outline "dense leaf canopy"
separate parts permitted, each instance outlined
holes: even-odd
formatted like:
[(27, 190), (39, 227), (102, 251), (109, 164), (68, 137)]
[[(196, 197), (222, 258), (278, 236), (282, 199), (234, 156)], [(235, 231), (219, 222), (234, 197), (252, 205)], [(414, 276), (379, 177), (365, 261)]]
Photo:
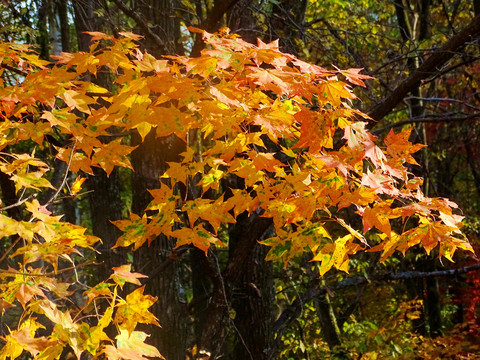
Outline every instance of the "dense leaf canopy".
[[(409, 166), (417, 164), (412, 155), (423, 146), (409, 143), (410, 129), (390, 133), (382, 143), (366, 129), (369, 117), (352, 107), (352, 86), (363, 86), (364, 75), (357, 69), (330, 71), (279, 51), (278, 42), (250, 44), (225, 29), (214, 35), (194, 28), (190, 30), (202, 33), (207, 46), (197, 58), (170, 56), (160, 59), (138, 49), (138, 36), (122, 32), (118, 38), (93, 31), (90, 52), (63, 53), (50, 62), (42, 60), (26, 45), (0, 43), (1, 72), (0, 105), (0, 170), (13, 181), (19, 202), (1, 208), (0, 237), (13, 239), (11, 255), (17, 267), (1, 271), (0, 308), (3, 314), (16, 304), (24, 309), (17, 329), (11, 329), (0, 352), (0, 359), (17, 358), (24, 350), (39, 359), (56, 359), (68, 345), (78, 357), (84, 352), (113, 359), (161, 356), (156, 349), (143, 343), (147, 335), (136, 329), (138, 323), (159, 324), (149, 309), (156, 299), (143, 293), (142, 287), (120, 296), (125, 283), (140, 285), (141, 274), (131, 272), (130, 264), (116, 267), (111, 278), (85, 291), (87, 299), (79, 310), (69, 309), (68, 299), (74, 296), (67, 276), (92, 263), (82, 259), (101, 239), (88, 234), (85, 227), (63, 221), (51, 208), (60, 197), (81, 195), (83, 178), (94, 175), (92, 168), (101, 168), (109, 175), (115, 167), (132, 169), (130, 136), (137, 132), (143, 140), (153, 130), (157, 137), (176, 137), (185, 145), (178, 161), (169, 162), (158, 188), (149, 189), (152, 198), (143, 216), (131, 213), (130, 218), (113, 222), (123, 233), (115, 246), (137, 249), (163, 235), (176, 239), (176, 247), (195, 246), (208, 255), (209, 249), (225, 246), (228, 239), (221, 232), (243, 213), (270, 219), (275, 229), (262, 243), (271, 247), (266, 259), (282, 259), (285, 265), (298, 254), (311, 251), (321, 276), (333, 267), (348, 272), (350, 258), (357, 253), (380, 251), (384, 261), (397, 250), (403, 253), (418, 244), (428, 253), (438, 246), (438, 256), (451, 260), (456, 249), (473, 250), (460, 231), (462, 217), (453, 212), (457, 205), (446, 199), (425, 197), (421, 191), (422, 179), (411, 174)], [(55, 189), (51, 184), (54, 158), (67, 164), (62, 183)], [(111, 91), (94, 83), (99, 72), (108, 72), (115, 82)], [(7, 212), (17, 206), (27, 215), (23, 221)], [(117, 326), (116, 343), (105, 331), (112, 322)], [(96, 306), (100, 299), (106, 299), (105, 306)], [(80, 176), (73, 182), (69, 171)], [(40, 337), (37, 329), (46, 329)], [(77, 276), (73, 283), (82, 284)]]

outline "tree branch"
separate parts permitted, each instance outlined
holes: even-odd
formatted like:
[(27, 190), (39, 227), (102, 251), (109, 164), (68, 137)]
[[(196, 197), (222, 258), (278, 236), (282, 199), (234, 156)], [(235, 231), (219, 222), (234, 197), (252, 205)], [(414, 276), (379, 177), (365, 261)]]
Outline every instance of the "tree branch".
[(410, 92), (421, 85), (424, 80), (438, 71), (441, 66), (442, 66), (455, 55), (457, 51), (466, 45), (467, 43), (480, 34), (480, 16), (476, 16), (469, 25), (449, 40), (441, 47), (435, 51), (406, 79), (401, 83), (385, 98), (374, 106), (368, 111), (368, 115), (375, 120), (379, 121), (394, 109), (397, 104)]
[(152, 37), (157, 46), (161, 49), (167, 49), (165, 42), (155, 33), (154, 33), (145, 20), (138, 16), (136, 12), (126, 6), (122, 1), (116, 0), (112, 0), (115, 5), (126, 15), (135, 21), (137, 25), (145, 31), (145, 33)]
[(377, 135), (394, 128), (400, 127), (407, 124), (426, 123), (456, 122), (460, 122), (479, 118), (480, 114), (478, 113), (470, 114), (462, 116), (457, 116), (460, 114), (459, 113), (449, 113), (438, 115), (423, 115), (419, 117), (414, 117), (406, 120), (393, 123), (372, 131), (373, 135)]
[(11, 71), (19, 75), (26, 77), (28, 74), (28, 72), (21, 70), (7, 64), (3, 63), (1, 63), (0, 66), (0, 68), (3, 68)]

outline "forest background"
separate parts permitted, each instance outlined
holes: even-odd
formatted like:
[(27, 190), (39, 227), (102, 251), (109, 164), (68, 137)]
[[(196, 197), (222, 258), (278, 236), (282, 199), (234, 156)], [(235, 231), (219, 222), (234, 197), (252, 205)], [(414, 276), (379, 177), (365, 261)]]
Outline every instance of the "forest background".
[[(118, 144), (107, 149), (122, 154), (125, 159), (75, 170), (73, 153), (59, 151), (75, 147), (66, 133), (46, 134), (43, 145), (3, 143), (2, 158), (11, 163), (8, 153), (33, 152), (46, 163), (27, 160), (27, 165), (45, 173), (48, 164), (52, 189), (22, 193), (8, 167), (0, 168), (1, 205), (3, 223), (0, 253), (2, 285), (0, 359), (30, 354), (50, 360), (72, 352), (81, 357), (87, 353), (110, 358), (138, 358), (163, 355), (166, 359), (222, 359), (415, 358), (478, 359), (480, 340), (479, 314), (480, 276), (476, 257), (469, 251), (458, 251), (450, 262), (441, 247), (414, 246), (408, 251), (361, 252), (345, 263), (335, 259), (327, 270), (324, 262), (312, 262), (312, 253), (297, 249), (284, 265), (285, 252), (271, 252), (265, 241), (276, 236), (272, 222), (254, 212), (234, 213), (236, 224), (228, 218), (217, 219), (187, 212), (189, 217), (223, 224), (214, 231), (227, 246), (201, 247), (193, 240), (178, 244), (172, 237), (160, 236), (147, 247), (145, 235), (132, 233), (126, 218), (141, 227), (145, 209), (157, 194), (146, 190), (162, 188), (160, 178), (174, 177), (171, 163), (197, 155), (210, 144), (197, 132), (191, 132), (194, 155), (189, 155), (184, 143), (173, 136), (158, 137), (142, 124), (121, 135), (115, 130), (98, 136), (102, 144)], [(278, 38), (280, 51), (332, 71), (333, 78), (337, 69), (354, 69), (339, 74), (351, 82), (356, 99), (339, 89), (338, 98), (351, 98), (352, 107), (368, 114), (367, 127), (380, 141), (393, 142), (390, 131), (408, 135), (411, 142), (427, 145), (415, 148), (415, 160), (409, 160), (408, 171), (424, 179), (421, 188), (426, 197), (450, 199), (458, 204), (464, 217), (462, 230), (478, 254), (480, 175), (480, 141), (477, 123), (480, 113), (480, 1), (458, 0), (352, 0), (261, 0), (130, 0), (54, 0), (0, 1), (0, 41), (32, 45), (45, 64), (26, 55), (28, 50), (12, 48), (23, 60), (9, 65), (3, 48), (2, 85), (20, 83), (30, 69), (24, 62), (39, 68), (49, 63), (69, 64), (63, 53), (92, 52), (92, 38), (107, 49), (111, 42), (132, 48), (131, 40), (157, 59), (167, 55), (180, 57), (167, 60), (187, 64), (187, 72), (198, 66), (181, 57), (198, 57), (205, 48), (200, 28), (232, 40), (237, 33), (243, 40), (266, 48)], [(66, 222), (84, 227), (103, 242), (82, 251), (82, 259), (71, 251), (53, 265), (40, 264), (42, 269), (67, 286), (62, 293), (57, 282), (37, 284), (38, 278), (26, 265), (53, 259), (31, 248), (21, 250), (19, 240), (7, 225), (7, 217), (19, 223), (62, 213)], [(105, 64), (97, 74), (94, 64), (81, 75), (99, 87), (87, 90), (98, 106), (106, 106), (105, 96), (114, 96), (124, 70), (114, 75)], [(215, 164), (209, 164), (201, 188), (219, 209), (224, 198), (215, 198)], [(391, 230), (378, 207), (371, 225), (363, 224), (363, 229)], [(355, 210), (347, 207), (337, 214), (362, 230), (362, 223), (353, 219)], [(199, 196), (193, 187), (177, 191), (187, 202)], [(117, 337), (117, 351), (107, 347), (97, 353), (92, 348)], [(57, 308), (68, 309), (68, 316), (41, 301), (58, 297)], [(142, 323), (138, 331), (127, 324), (129, 315)], [(192, 72), (200, 77), (211, 75), (208, 66)], [(339, 237), (341, 231), (333, 225), (328, 236)], [(37, 122), (26, 134), (43, 131)], [(100, 32), (129, 40), (117, 42)], [(36, 212), (27, 206), (38, 197)], [(73, 98), (77, 112), (83, 112), (78, 99)], [(146, 286), (135, 290), (124, 282)], [(104, 313), (104, 324), (92, 314)], [(400, 228), (405, 224), (392, 221), (392, 229)], [(233, 107), (237, 103), (215, 93)], [(428, 207), (434, 216), (444, 210)], [(268, 145), (270, 153), (278, 150), (273, 143)], [(270, 94), (278, 89), (272, 86), (263, 92)], [(88, 332), (79, 328), (80, 323), (88, 327)], [(217, 46), (214, 39), (206, 49)], [(332, 134), (332, 141), (343, 142)], [(216, 212), (212, 206), (203, 211)], [(122, 230), (130, 234), (122, 239)]]

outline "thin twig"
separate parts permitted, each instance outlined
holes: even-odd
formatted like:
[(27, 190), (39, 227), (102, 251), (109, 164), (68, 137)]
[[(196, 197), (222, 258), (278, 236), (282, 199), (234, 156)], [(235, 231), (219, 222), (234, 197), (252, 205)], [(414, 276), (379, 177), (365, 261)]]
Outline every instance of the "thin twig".
[(75, 149), (77, 142), (77, 140), (75, 140), (73, 145), (67, 166), (63, 180), (61, 184), (56, 191), (52, 196), (44, 205), (45, 206), (46, 206), (52, 203), (53, 201), (58, 195), (65, 185), (66, 184), (72, 160), (74, 155)]
[[(226, 294), (226, 291), (223, 278), (221, 272), (217, 256), (216, 255), (210, 248), (209, 250), (210, 254), (212, 254), (213, 258), (214, 258), (218, 274), (220, 281), (219, 281), (227, 310), (227, 314), (231, 314), (230, 313), (230, 308)], [(228, 317), (229, 321), (235, 330), (239, 337), (242, 343), (249, 355), (251, 360), (253, 360), (254, 359), (241, 333), (230, 316), (231, 315), (228, 315)]]
[(78, 265), (62, 269), (55, 271), (57, 272), (53, 271), (46, 273), (38, 274), (28, 273), (12, 270), (8, 270), (0, 269), (0, 273), (6, 274), (17, 275), (27, 276), (40, 277), (46, 277), (53, 276), (70, 271), (76, 271), (76, 269), (91, 265), (94, 266), (98, 266), (103, 265), (103, 262), (99, 263), (96, 262), (92, 260)]
[(19, 235), (12, 243), (0, 258), (0, 264), (2, 263), (10, 252), (17, 244), (20, 240), (21, 238)]
[(31, 198), (35, 198), (37, 195), (38, 194), (33, 194), (22, 200), (18, 200), (16, 203), (0, 208), (0, 211), (4, 211), (21, 205), (25, 202), (31, 199)]
[[(449, 113), (450, 114), (443, 114), (439, 116), (428, 115), (424, 115), (420, 117), (411, 118), (407, 120), (401, 121), (387, 125), (371, 132), (376, 135), (394, 128), (400, 127), (404, 125), (410, 124), (421, 123), (431, 123), (454, 122), (458, 122), (470, 120), (479, 118), (480, 114), (473, 114), (462, 116), (453, 116)], [(457, 115), (459, 113), (454, 113)]]

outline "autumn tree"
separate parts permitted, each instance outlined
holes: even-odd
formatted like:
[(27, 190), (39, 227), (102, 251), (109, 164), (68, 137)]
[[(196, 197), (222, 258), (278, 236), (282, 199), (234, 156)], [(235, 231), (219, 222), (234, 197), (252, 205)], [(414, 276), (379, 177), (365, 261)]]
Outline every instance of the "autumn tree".
[[(351, 258), (363, 252), (380, 252), (382, 262), (398, 250), (403, 253), (417, 244), (429, 252), (436, 248), (440, 257), (451, 260), (456, 248), (472, 250), (459, 230), (461, 217), (452, 210), (457, 206), (444, 198), (426, 198), (421, 191), (421, 179), (412, 175), (407, 166), (416, 162), (412, 155), (422, 147), (408, 142), (410, 130), (390, 133), (382, 144), (366, 128), (369, 117), (351, 106), (352, 86), (362, 86), (367, 77), (355, 69), (330, 71), (279, 51), (277, 42), (252, 45), (225, 30), (216, 35), (191, 28), (202, 35), (208, 46), (198, 58), (175, 56), (159, 59), (137, 48), (138, 36), (123, 32), (119, 39), (100, 33), (90, 32), (93, 42), (88, 52), (66, 53), (56, 57), (55, 65), (40, 59), (25, 45), (2, 43), (2, 147), (1, 170), (15, 190), (16, 202), (6, 202), (11, 193), (2, 187), (2, 237), (6, 243), (2, 262), (8, 261), (2, 272), (2, 313), (21, 306), (21, 317), (10, 321), (0, 358), (16, 358), (24, 351), (40, 358), (57, 358), (69, 350), (79, 357), (83, 352), (114, 358), (160, 356), (156, 349), (144, 343), (147, 334), (137, 329), (137, 324), (158, 324), (156, 318), (148, 309), (156, 300), (143, 292), (143, 286), (134, 290), (124, 283), (140, 284), (141, 274), (132, 272), (130, 265), (120, 264), (109, 278), (96, 285), (90, 283), (88, 267), (95, 265), (93, 249), (100, 239), (87, 233), (84, 227), (62, 221), (56, 205), (62, 197), (80, 197), (83, 178), (93, 176), (96, 167), (110, 175), (115, 167), (132, 168), (129, 155), (135, 148), (129, 144), (134, 134), (144, 141), (153, 130), (157, 137), (175, 136), (185, 146), (180, 156), (169, 161), (158, 185), (149, 189), (151, 197), (142, 216), (131, 213), (128, 219), (113, 222), (123, 232), (114, 245), (135, 251), (165, 237), (175, 242), (170, 261), (193, 249), (200, 249), (213, 286), (205, 320), (200, 325), (202, 335), (191, 351), (206, 351), (216, 357), (229, 350), (223, 346), (230, 330), (236, 335), (252, 358), (274, 358), (278, 348), (259, 348), (245, 340), (232, 323), (232, 307), (238, 267), (246, 261), (257, 240), (270, 248), (266, 260), (281, 260), (285, 265), (299, 255), (309, 251), (321, 277), (332, 268), (347, 272)], [(114, 78), (114, 87), (109, 91), (93, 81), (105, 67)], [(66, 171), (49, 197), (55, 170), (56, 158), (66, 163)], [(241, 223), (244, 231), (232, 245), (234, 224)], [(72, 184), (68, 173), (80, 175)], [(249, 286), (261, 295), (254, 281)], [(162, 268), (148, 269), (151, 276)], [(221, 251), (228, 246), (228, 256)]]
[[(161, 0), (117, 1), (82, 0), (73, 2), (44, 0), (0, 3), (0, 13), (4, 26), (0, 31), (3, 39), (38, 44), (37, 50), (43, 59), (73, 49), (90, 52), (91, 37), (83, 31), (100, 31), (116, 34), (126, 29), (146, 36), (138, 43), (157, 58), (164, 54), (190, 54), (198, 56), (204, 45), (201, 33), (188, 34), (184, 29), (191, 25), (214, 31), (225, 24), (254, 44), (258, 36), (268, 43), (279, 37), (279, 49), (318, 64), (334, 64), (342, 68), (364, 68), (363, 72), (375, 76), (376, 80), (366, 79), (368, 88), (357, 86), (354, 90), (361, 100), (353, 99), (351, 106), (362, 109), (378, 121), (366, 121), (378, 138), (375, 143), (380, 145), (392, 127), (397, 132), (414, 123), (410, 139), (430, 145), (414, 155), (421, 168), (410, 163), (407, 170), (424, 179), (422, 190), (426, 196), (453, 197), (467, 214), (465, 231), (475, 239), (477, 208), (476, 195), (477, 164), (474, 160), (477, 148), (475, 95), (478, 19), (471, 21), (476, 10), (471, 2), (376, 2), (368, 0), (344, 1), (242, 1), (165, 1)], [(101, 144), (123, 138), (123, 144), (138, 146), (131, 154), (132, 174), (127, 168), (115, 167), (109, 175), (98, 166), (83, 185), (88, 194), (78, 198), (64, 197), (47, 205), (47, 210), (65, 214), (63, 220), (85, 225), (104, 243), (95, 245), (97, 266), (95, 272), (83, 271), (92, 283), (109, 277), (112, 268), (131, 261), (135, 270), (151, 275), (145, 291), (159, 297), (152, 310), (164, 327), (143, 329), (153, 335), (149, 340), (168, 358), (182, 358), (186, 348), (214, 338), (203, 331), (205, 319), (221, 310), (222, 306), (208, 308), (214, 295), (220, 300), (223, 278), (233, 320), (226, 326), (229, 339), (222, 350), (242, 359), (249, 357), (248, 350), (267, 348), (277, 351), (302, 353), (304, 357), (317, 356), (322, 347), (315, 329), (322, 328), (321, 338), (332, 347), (342, 345), (354, 356), (356, 349), (373, 345), (358, 340), (371, 332), (374, 323), (392, 336), (399, 333), (380, 322), (368, 303), (382, 297), (384, 309), (399, 308), (412, 318), (405, 325), (403, 335), (396, 336), (397, 348), (411, 349), (418, 332), (436, 335), (475, 317), (475, 275), (458, 275), (435, 285), (443, 269), (436, 249), (426, 257), (418, 247), (404, 256), (398, 251), (380, 265), (378, 252), (356, 254), (349, 277), (334, 269), (320, 279), (310, 251), (292, 258), (287, 267), (262, 260), (269, 248), (256, 242), (253, 247), (241, 246), (264, 226), (264, 217), (239, 215), (236, 222), (221, 229), (221, 235), (228, 239), (228, 249), (215, 249), (222, 278), (214, 270), (217, 262), (207, 261), (202, 251), (183, 247), (173, 251), (174, 238), (160, 238), (131, 255), (129, 250), (114, 246), (121, 231), (110, 222), (128, 216), (128, 209), (141, 217), (152, 198), (147, 189), (157, 188), (169, 162), (182, 160), (180, 154), (186, 150), (185, 142), (175, 135), (157, 136), (154, 126), (144, 140), (134, 129), (126, 135), (111, 128), (112, 135), (97, 137)], [(87, 71), (82, 78), (115, 93), (117, 74), (104, 65), (94, 76)], [(68, 164), (57, 158), (55, 163), (48, 162), (52, 170), (48, 177), (53, 187), (61, 187)], [(19, 202), (9, 175), (0, 173), (3, 200), (7, 206)], [(210, 146), (196, 129), (189, 137), (189, 146), (199, 153)], [(201, 196), (212, 200), (219, 194), (200, 195), (194, 186), (198, 179), (194, 177), (189, 186), (188, 200)], [(341, 209), (343, 219), (357, 219), (354, 206)], [(40, 204), (46, 204), (57, 190), (49, 189), (38, 196)], [(20, 206), (5, 209), (9, 217), (24, 218)], [(242, 177), (228, 177), (229, 188), (241, 187)], [(54, 146), (64, 146), (70, 139), (48, 136)], [(262, 151), (278, 154), (278, 147), (269, 141)], [(458, 257), (455, 267), (460, 270), (468, 257)], [(109, 106), (104, 97), (91, 107)], [(340, 227), (329, 231), (334, 238), (342, 235)], [(396, 220), (392, 223), (394, 231), (400, 231), (402, 224)], [(407, 271), (408, 276), (393, 278), (392, 274)], [(335, 138), (336, 150), (341, 144), (339, 130)], [(65, 182), (72, 183), (77, 175), (70, 173)], [(275, 236), (272, 225), (264, 236)], [(385, 287), (382, 279), (396, 279)], [(414, 332), (407, 325), (411, 323), (419, 324)], [(235, 270), (225, 277), (227, 265)]]

